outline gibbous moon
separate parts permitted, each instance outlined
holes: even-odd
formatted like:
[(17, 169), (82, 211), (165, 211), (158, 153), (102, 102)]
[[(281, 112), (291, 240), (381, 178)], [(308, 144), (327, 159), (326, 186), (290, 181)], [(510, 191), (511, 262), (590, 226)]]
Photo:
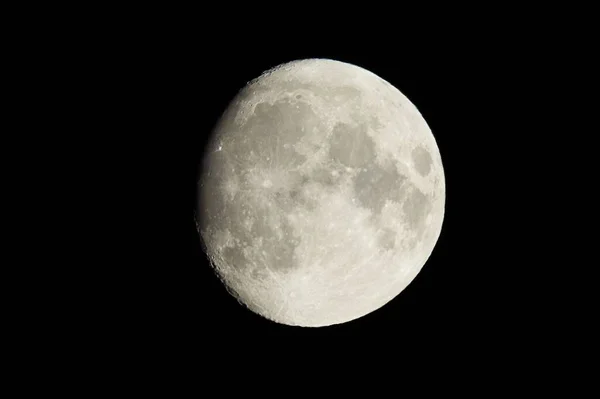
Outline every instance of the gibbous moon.
[(280, 65), (248, 83), (233, 100), (216, 125), (204, 157), (198, 191), (197, 226), (210, 262), (230, 293), (255, 313), (281, 324), (311, 327), (333, 325), (359, 318), (383, 306), (403, 291), (424, 266), (440, 235), (445, 208), (445, 180), (439, 149), (428, 125), (414, 105), (396, 88), (378, 76), (358, 66), (327, 59), (306, 59)]

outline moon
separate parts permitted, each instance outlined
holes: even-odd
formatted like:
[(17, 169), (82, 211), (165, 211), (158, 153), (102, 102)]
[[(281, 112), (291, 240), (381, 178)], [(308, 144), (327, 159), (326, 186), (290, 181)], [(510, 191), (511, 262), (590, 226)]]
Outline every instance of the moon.
[(204, 154), (198, 186), (197, 227), (207, 256), (216, 273), (231, 294), (252, 311), (277, 323), (308, 327), (319, 327), (344, 323), (364, 316), (382, 307), (403, 291), (418, 274), (430, 256), (440, 235), (445, 212), (445, 178), (440, 152), (430, 128), (416, 107), (397, 88), (373, 73), (358, 66), (330, 59), (302, 59), (277, 66), (247, 84), (231, 102), (216, 125)]

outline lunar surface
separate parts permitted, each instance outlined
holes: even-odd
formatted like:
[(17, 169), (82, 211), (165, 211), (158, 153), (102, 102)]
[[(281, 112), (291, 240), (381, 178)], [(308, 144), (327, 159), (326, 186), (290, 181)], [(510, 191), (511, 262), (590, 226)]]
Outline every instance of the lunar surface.
[(207, 255), (216, 272), (231, 294), (255, 313), (281, 324), (311, 327), (339, 324), (361, 317), (383, 306), (403, 291), (424, 266), (440, 235), (445, 208), (445, 179), (440, 153), (431, 130), (415, 106), (396, 88), (378, 76), (358, 66), (328, 59), (306, 59), (280, 65), (248, 83), (233, 100), (216, 126), (203, 159), (198, 190), (197, 226)]

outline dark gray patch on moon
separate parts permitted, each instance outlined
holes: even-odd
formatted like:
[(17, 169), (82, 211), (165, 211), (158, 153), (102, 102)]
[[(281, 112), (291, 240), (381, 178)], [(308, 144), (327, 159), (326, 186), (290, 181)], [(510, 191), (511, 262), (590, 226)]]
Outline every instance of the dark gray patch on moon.
[(326, 187), (330, 187), (336, 185), (337, 181), (338, 181), (338, 177), (332, 175), (332, 170), (324, 169), (316, 169), (309, 178), (317, 182)]
[(396, 233), (392, 230), (388, 228), (381, 229), (377, 238), (378, 242), (378, 245), (382, 248), (386, 250), (391, 250), (395, 248), (395, 243)]
[(305, 190), (312, 180), (306, 175), (295, 172), (290, 174), (291, 177), (288, 191), (278, 193), (275, 199), (276, 204), (283, 210), (285, 214), (288, 214), (298, 207), (301, 207), (305, 209), (312, 210), (316, 208), (317, 204), (316, 199), (306, 195)]
[(257, 104), (254, 111), (245, 124), (241, 126), (235, 134), (231, 134), (233, 145), (231, 150), (235, 158), (247, 164), (251, 167), (256, 167), (266, 163), (273, 163), (282, 168), (300, 165), (306, 158), (294, 150), (294, 146), (306, 133), (315, 128), (322, 129), (322, 122), (313, 111), (309, 104), (302, 102), (292, 102), (286, 99), (282, 99), (273, 104), (263, 103)]
[(391, 166), (383, 168), (376, 164), (372, 163), (361, 170), (357, 175), (354, 181), (354, 187), (356, 198), (363, 207), (371, 209), (375, 214), (379, 214), (386, 200), (398, 201), (400, 196), (400, 191), (404, 183), (407, 179), (406, 176), (400, 175), (395, 168)]
[(283, 214), (288, 214), (296, 209), (299, 205), (308, 206), (308, 202), (304, 204), (305, 200), (302, 195), (301, 189), (305, 181), (303, 176), (296, 172), (291, 172), (287, 174), (287, 185), (281, 189), (273, 193), (271, 205), (280, 209)]
[(431, 210), (432, 205), (426, 195), (421, 192), (418, 188), (412, 186), (408, 192), (405, 200), (403, 204), (403, 211), (406, 219), (412, 229), (418, 231), (420, 235), (423, 232), (425, 219)]
[[(260, 269), (268, 268), (274, 272), (284, 273), (294, 268), (297, 264), (293, 252), (300, 242), (298, 238), (294, 236), (293, 229), (287, 220), (275, 210), (257, 208), (244, 214), (244, 219), (230, 215), (223, 218), (224, 225), (229, 226), (229, 231), (235, 244), (232, 246), (223, 248), (221, 255), (224, 262), (237, 270), (243, 270), (252, 266), (244, 251), (244, 247), (249, 247), (253, 251), (258, 251), (258, 256), (251, 256), (254, 261), (260, 260), (259, 265), (254, 265), (253, 274), (260, 273)], [(249, 218), (254, 222), (249, 228), (244, 227), (243, 221)]]
[(413, 149), (411, 154), (414, 162), (415, 168), (420, 175), (424, 176), (428, 175), (431, 169), (432, 159), (430, 153), (420, 146)]
[(232, 247), (227, 247), (223, 250), (222, 255), (223, 259), (227, 262), (227, 264), (239, 270), (244, 269), (247, 265), (248, 262), (244, 254), (242, 246), (236, 245)]
[(280, 240), (276, 237), (271, 236), (263, 243), (262, 250), (266, 252), (264, 253), (265, 259), (265, 266), (275, 272), (280, 272), (284, 273), (297, 267), (297, 262), (294, 255), (295, 248), (299, 245), (299, 241), (290, 236)]
[(294, 259), (294, 250), (299, 245), (299, 241), (295, 238), (292, 227), (280, 210), (270, 206), (261, 208), (255, 208), (252, 214), (254, 221), (250, 233), (253, 238), (262, 238), (262, 244), (259, 248), (264, 258), (265, 266), (269, 267), (273, 270), (283, 271), (288, 270), (294, 267), (296, 263)]
[(306, 180), (315, 182), (323, 186), (324, 189), (331, 189), (336, 187), (340, 185), (343, 178), (347, 173), (344, 167), (339, 163), (332, 162), (320, 167), (315, 169), (311, 174), (306, 176)]
[(267, 269), (259, 266), (252, 269), (251, 276), (256, 280), (264, 280), (269, 277), (269, 275)]
[(359, 167), (373, 162), (375, 155), (375, 145), (373, 141), (367, 134), (367, 127), (363, 124), (352, 126), (347, 124), (339, 123), (334, 126), (330, 145), (331, 145), (329, 153), (332, 159), (345, 165), (351, 167)]

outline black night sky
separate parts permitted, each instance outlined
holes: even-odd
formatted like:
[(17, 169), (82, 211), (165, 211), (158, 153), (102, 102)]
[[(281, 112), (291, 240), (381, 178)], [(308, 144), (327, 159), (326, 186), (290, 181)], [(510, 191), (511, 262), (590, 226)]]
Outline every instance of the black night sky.
[[(136, 60), (125, 74), (116, 66), (112, 67), (132, 82), (132, 90), (141, 101), (139, 120), (150, 121), (146, 130), (129, 128), (123, 136), (136, 138), (135, 152), (149, 162), (135, 164), (147, 183), (139, 187), (144, 199), (131, 206), (129, 213), (144, 221), (130, 236), (139, 254), (124, 267), (114, 266), (139, 292), (132, 293), (134, 303), (124, 310), (124, 319), (157, 329), (167, 342), (192, 356), (199, 351), (211, 349), (213, 341), (231, 342), (246, 346), (265, 337), (282, 344), (273, 346), (275, 352), (289, 343), (328, 340), (364, 345), (368, 342), (412, 342), (411, 347), (461, 348), (477, 352), (478, 348), (501, 348), (504, 342), (522, 338), (536, 314), (530, 282), (524, 278), (537, 265), (528, 236), (534, 235), (533, 222), (535, 179), (523, 179), (534, 171), (527, 143), (535, 138), (526, 122), (534, 111), (529, 85), (536, 71), (525, 62), (528, 49), (512, 45), (500, 36), (486, 37), (484, 41), (473, 35), (441, 35), (398, 42), (392, 34), (357, 40), (330, 34), (323, 38), (277, 36), (273, 41), (258, 40), (255, 34), (243, 40), (224, 33), (212, 35), (207, 27), (202, 34), (177, 31), (144, 39), (144, 49), (136, 41), (123, 47), (124, 57)], [(429, 260), (414, 281), (391, 302), (371, 314), (344, 324), (321, 328), (292, 327), (273, 323), (247, 310), (229, 295), (210, 267), (202, 249), (194, 220), (199, 166), (209, 134), (230, 101), (243, 86), (264, 71), (282, 63), (303, 58), (328, 58), (355, 64), (373, 72), (397, 87), (418, 108), (433, 132), (441, 153), (446, 180), (445, 217), (441, 235)], [(188, 231), (191, 248), (184, 245), (182, 230)]]
[[(593, 229), (586, 201), (595, 201), (595, 179), (574, 181), (584, 169), (580, 152), (590, 146), (597, 127), (575, 128), (575, 122), (585, 111), (577, 102), (596, 105), (586, 98), (556, 94), (560, 89), (575, 87), (574, 72), (563, 71), (561, 61), (575, 65), (575, 57), (563, 56), (559, 44), (574, 50), (575, 44), (563, 40), (565, 28), (551, 39), (532, 22), (544, 19), (541, 8), (522, 21), (521, 31), (513, 19), (521, 10), (511, 10), (492, 24), (496, 11), (463, 10), (463, 22), (440, 13), (447, 21), (446, 27), (429, 20), (408, 28), (412, 15), (406, 11), (360, 3), (357, 16), (344, 18), (338, 8), (331, 18), (319, 7), (296, 2), (281, 2), (275, 7), (248, 2), (254, 13), (244, 13), (236, 3), (224, 3), (221, 12), (202, 2), (194, 12), (139, 5), (130, 13), (115, 11), (80, 13), (77, 28), (50, 19), (51, 31), (64, 30), (58, 37), (37, 31), (32, 40), (46, 51), (23, 46), (23, 52), (35, 54), (23, 78), (6, 75), (19, 86), (27, 80), (50, 82), (50, 87), (19, 88), (24, 97), (56, 106), (56, 121), (27, 109), (28, 116), (45, 124), (34, 133), (24, 124), (15, 134), (31, 141), (30, 147), (60, 161), (61, 171), (47, 170), (44, 161), (34, 171), (51, 179), (68, 175), (69, 192), (54, 184), (41, 187), (28, 252), (39, 254), (43, 273), (35, 276), (50, 293), (34, 301), (47, 317), (31, 330), (33, 340), (57, 351), (47, 361), (63, 360), (61, 341), (74, 348), (77, 355), (107, 368), (98, 377), (110, 379), (113, 365), (125, 367), (119, 376), (127, 379), (132, 366), (124, 360), (189, 371), (195, 379), (201, 368), (211, 369), (237, 383), (237, 376), (260, 365), (262, 355), (279, 355), (293, 362), (292, 350), (312, 352), (313, 364), (329, 358), (327, 348), (338, 347), (353, 356), (361, 348), (397, 365), (407, 352), (453, 352), (452, 360), (470, 353), (496, 362), (494, 355), (513, 353), (511, 368), (531, 347), (552, 355), (562, 336), (547, 344), (549, 333), (572, 327), (557, 316), (561, 312), (575, 315), (576, 306), (566, 306), (569, 288), (583, 291), (574, 265), (593, 269), (593, 259), (579, 262), (574, 249), (562, 260), (557, 254), (575, 240), (577, 249), (595, 246), (582, 240), (595, 238), (594, 232), (559, 226), (562, 220), (575, 220)], [(383, 307), (359, 319), (330, 327), (308, 328), (280, 325), (255, 314), (237, 302), (216, 276), (203, 252), (195, 220), (200, 166), (209, 135), (228, 104), (245, 84), (278, 64), (305, 58), (327, 58), (354, 64), (371, 71), (396, 87), (417, 107), (431, 129), (440, 150), (446, 182), (445, 216), (440, 237), (423, 269), (404, 291)], [(38, 132), (77, 159), (68, 159), (28, 135)], [(73, 209), (80, 228), (72, 229), (52, 201)], [(269, 382), (271, 370), (290, 364), (273, 362), (260, 369), (260, 383)], [(296, 380), (294, 387), (313, 377), (311, 364), (300, 372), (288, 373)], [(567, 175), (565, 157), (575, 154), (580, 171)], [(13, 260), (24, 273), (31, 274), (29, 260), (20, 254)], [(38, 244), (56, 236), (61, 243), (47, 251)], [(24, 156), (6, 171), (11, 175), (30, 161)], [(551, 203), (568, 195), (578, 202), (575, 206)], [(372, 366), (355, 357), (353, 367), (361, 371)], [(242, 358), (240, 350), (253, 349), (258, 357)], [(291, 21), (299, 11), (308, 11), (301, 21)], [(25, 291), (8, 299), (18, 301), (30, 294)], [(6, 190), (6, 195), (22, 198), (19, 190)], [(224, 371), (214, 364), (219, 358), (228, 366)], [(51, 211), (59, 216), (47, 223), (46, 214)], [(559, 25), (560, 17), (547, 19), (551, 25)], [(76, 239), (57, 234), (67, 229)], [(74, 268), (61, 268), (71, 257)], [(371, 9), (378, 17), (361, 16)], [(45, 279), (51, 273), (60, 285)], [(23, 354), (24, 362), (38, 363)], [(34, 177), (24, 183), (38, 185)], [(25, 311), (23, 319), (36, 318)], [(382, 22), (386, 13), (394, 20)]]

